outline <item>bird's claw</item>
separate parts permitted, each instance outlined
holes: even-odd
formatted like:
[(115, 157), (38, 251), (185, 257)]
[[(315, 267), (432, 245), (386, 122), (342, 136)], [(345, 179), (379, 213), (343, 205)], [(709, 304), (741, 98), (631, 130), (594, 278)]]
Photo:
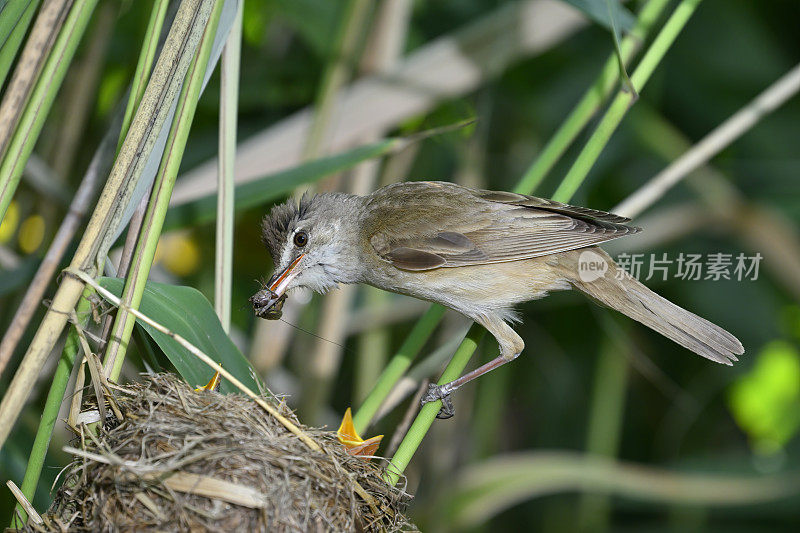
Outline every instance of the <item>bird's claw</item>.
[(420, 401), (420, 405), (423, 406), (430, 402), (441, 400), (442, 406), (436, 417), (439, 419), (448, 419), (455, 415), (455, 409), (450, 397), (450, 391), (445, 388), (447, 387), (434, 384), (430, 384), (427, 392)]

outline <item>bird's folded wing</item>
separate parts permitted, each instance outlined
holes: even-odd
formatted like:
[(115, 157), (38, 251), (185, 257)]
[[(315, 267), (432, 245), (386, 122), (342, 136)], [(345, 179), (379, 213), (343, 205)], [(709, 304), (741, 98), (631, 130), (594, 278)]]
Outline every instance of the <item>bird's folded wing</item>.
[(428, 235), (408, 238), (401, 230), (394, 234), (383, 234), (372, 241), (378, 254), (401, 270), (427, 270), (443, 267), (455, 267), (522, 260), (590, 246), (639, 232), (640, 228), (623, 225), (628, 219), (613, 214), (510, 193), (500, 193), (488, 191), (476, 191), (477, 196), (497, 206), (489, 216), (479, 217), (486, 220), (486, 224), (476, 224), (474, 219), (467, 221), (460, 217), (443, 217), (436, 226), (442, 231)]
[(558, 213), (565, 214), (569, 216), (619, 224), (630, 222), (630, 219), (616, 214), (594, 209), (566, 204), (548, 199), (508, 192), (483, 190), (479, 190), (474, 192), (478, 198), (488, 201), (513, 206), (536, 208)]

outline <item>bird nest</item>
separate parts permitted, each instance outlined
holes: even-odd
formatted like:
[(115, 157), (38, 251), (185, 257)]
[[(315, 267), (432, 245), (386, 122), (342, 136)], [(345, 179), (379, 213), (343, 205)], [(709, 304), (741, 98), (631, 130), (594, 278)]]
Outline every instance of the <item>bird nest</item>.
[[(65, 470), (64, 481), (42, 525), (28, 524), (30, 529), (52, 531), (128, 531), (150, 529), (165, 531), (331, 531), (414, 530), (402, 513), (411, 498), (402, 490), (388, 486), (382, 479), (382, 469), (378, 464), (348, 454), (331, 433), (303, 427), (303, 431), (320, 446), (321, 451), (314, 451), (259, 406), (244, 396), (195, 390), (173, 375), (159, 374), (129, 387), (115, 399), (123, 418), (109, 417), (108, 423), (92, 432), (85, 430), (73, 461)], [(294, 416), (283, 403), (271, 397), (268, 401), (295, 422)]]

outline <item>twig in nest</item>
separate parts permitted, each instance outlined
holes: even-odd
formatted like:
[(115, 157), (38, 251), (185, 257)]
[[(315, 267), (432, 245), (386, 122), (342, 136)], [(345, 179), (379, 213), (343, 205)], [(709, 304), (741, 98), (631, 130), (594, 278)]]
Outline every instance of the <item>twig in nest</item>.
[(87, 339), (85, 332), (73, 310), (71, 317), (82, 348), (84, 353), (84, 362), (88, 364), (97, 400), (101, 423), (104, 423), (106, 419), (105, 406), (105, 400), (107, 399), (111, 408), (118, 420), (123, 421), (123, 416), (118, 406), (109, 382), (102, 369), (102, 364), (96, 354), (92, 351)]
[(78, 416), (79, 416), (82, 403), (83, 390), (85, 379), (85, 368), (86, 362), (85, 357), (81, 356), (81, 360), (79, 364), (74, 387), (67, 423), (70, 428), (77, 434), (80, 434), (78, 428)]
[(44, 522), (42, 518), (38, 513), (19, 488), (12, 480), (8, 480), (7, 485), (18, 502), (23, 508), (31, 520), (37, 524), (43, 524)]

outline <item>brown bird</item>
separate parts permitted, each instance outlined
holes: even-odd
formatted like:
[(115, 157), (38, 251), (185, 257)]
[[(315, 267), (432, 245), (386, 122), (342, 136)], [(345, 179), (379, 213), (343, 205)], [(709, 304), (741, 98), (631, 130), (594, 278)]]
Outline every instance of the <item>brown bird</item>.
[(639, 232), (640, 228), (626, 225), (629, 219), (610, 213), (514, 193), (476, 190), (444, 182), (407, 182), (390, 185), (365, 196), (336, 193), (321, 194), (276, 206), (263, 221), (263, 241), (272, 257), (276, 269), (266, 288), (250, 298), (258, 317), (277, 318), (288, 291), (302, 286), (322, 293), (342, 283), (361, 283), (441, 304), (459, 312), (485, 327), (498, 341), (501, 356), (454, 381), (441, 386), (432, 385), (422, 403), (443, 399), (442, 417), (453, 416), (449, 395), (463, 384), (519, 356), (525, 344), (508, 323), (515, 320), (514, 304), (544, 297), (549, 291), (575, 288), (664, 335), (684, 347), (712, 361), (729, 365), (744, 351), (738, 339), (724, 329), (660, 297), (623, 270), (596, 244)]

